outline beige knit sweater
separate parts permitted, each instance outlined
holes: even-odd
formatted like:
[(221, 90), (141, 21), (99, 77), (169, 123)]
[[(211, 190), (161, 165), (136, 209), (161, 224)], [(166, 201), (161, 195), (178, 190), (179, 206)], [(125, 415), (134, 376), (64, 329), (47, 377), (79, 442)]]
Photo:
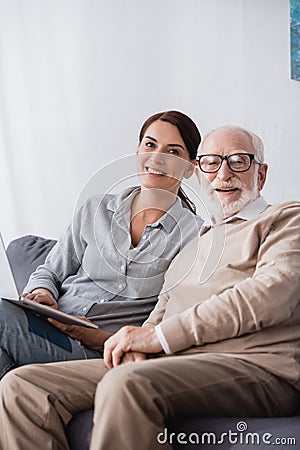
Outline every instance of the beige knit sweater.
[(167, 272), (163, 289), (157, 304), (144, 326), (154, 326), (159, 323), (162, 331), (172, 353), (210, 352), (226, 354), (246, 360), (264, 368), (268, 371), (287, 380), (300, 390), (300, 202), (286, 202), (282, 204), (267, 207), (265, 211), (248, 220), (237, 219), (207, 230), (197, 239), (189, 243), (175, 259)]

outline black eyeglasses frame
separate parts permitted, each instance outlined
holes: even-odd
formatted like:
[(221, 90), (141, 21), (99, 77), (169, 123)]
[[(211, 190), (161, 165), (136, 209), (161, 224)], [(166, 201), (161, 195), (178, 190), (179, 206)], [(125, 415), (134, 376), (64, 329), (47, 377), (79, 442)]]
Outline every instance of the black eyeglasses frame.
[[(252, 160), (259, 164), (262, 164), (255, 154), (240, 152), (242, 153), (236, 153), (229, 155), (221, 156), (223, 155), (213, 154), (205, 154), (197, 155), (196, 160), (200, 169), (203, 173), (214, 173), (219, 171), (221, 167), (224, 160), (226, 160), (226, 162), (230, 170), (237, 173), (241, 173), (245, 172), (249, 170), (252, 164)], [(243, 170), (236, 170), (232, 168), (228, 162), (228, 158), (232, 156), (238, 156), (240, 155), (246, 155), (250, 158), (250, 163), (248, 168)], [(211, 171), (204, 171), (200, 165), (201, 158), (206, 156), (216, 156), (220, 158), (220, 166), (215, 169)]]

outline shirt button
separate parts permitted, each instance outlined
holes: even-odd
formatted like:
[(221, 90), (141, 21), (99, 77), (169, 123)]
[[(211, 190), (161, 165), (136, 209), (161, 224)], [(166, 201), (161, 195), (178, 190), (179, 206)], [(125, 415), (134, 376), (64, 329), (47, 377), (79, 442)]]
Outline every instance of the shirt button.
[(119, 289), (121, 289), (125, 286), (123, 284), (119, 284)]
[(123, 272), (125, 268), (125, 266), (123, 263), (120, 267), (120, 268)]
[(87, 309), (86, 305), (84, 308), (83, 306), (83, 311), (86, 311)]
[(147, 235), (143, 235), (142, 239), (145, 240), (146, 240), (148, 236)]
[(104, 301), (106, 300), (102, 299), (101, 298), (100, 303), (104, 303)]

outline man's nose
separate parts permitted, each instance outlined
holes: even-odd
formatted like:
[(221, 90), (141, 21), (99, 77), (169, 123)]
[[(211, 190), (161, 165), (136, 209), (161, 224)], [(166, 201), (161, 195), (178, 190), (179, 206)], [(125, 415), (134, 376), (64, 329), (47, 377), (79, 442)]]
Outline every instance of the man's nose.
[(220, 168), (218, 171), (217, 178), (225, 181), (229, 179), (234, 175), (227, 163), (227, 160), (223, 160)]

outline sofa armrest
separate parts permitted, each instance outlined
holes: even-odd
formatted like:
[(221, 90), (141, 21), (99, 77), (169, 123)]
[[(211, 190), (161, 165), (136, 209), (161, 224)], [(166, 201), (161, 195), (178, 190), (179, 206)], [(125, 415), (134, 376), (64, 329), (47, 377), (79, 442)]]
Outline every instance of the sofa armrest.
[(7, 254), (19, 293), (22, 293), (25, 286), (30, 276), (39, 265), (43, 264), (49, 252), (55, 244), (55, 240), (42, 238), (44, 237), (31, 235), (27, 235), (11, 241), (7, 248)]

